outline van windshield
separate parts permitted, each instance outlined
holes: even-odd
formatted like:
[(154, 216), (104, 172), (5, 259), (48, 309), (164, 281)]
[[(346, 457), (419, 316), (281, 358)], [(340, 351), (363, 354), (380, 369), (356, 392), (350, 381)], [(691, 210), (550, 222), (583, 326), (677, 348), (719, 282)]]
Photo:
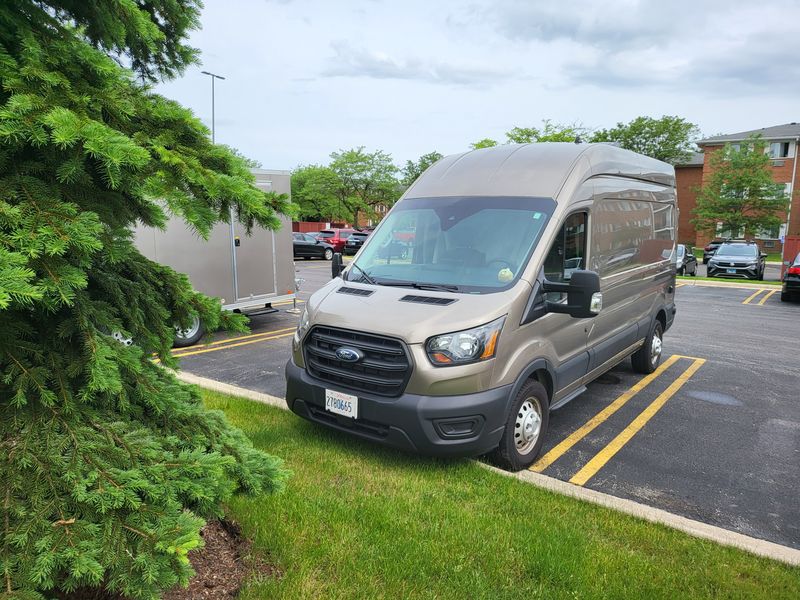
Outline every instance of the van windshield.
[(348, 280), (387, 285), (477, 293), (485, 293), (503, 290), (514, 284), (523, 270), (555, 207), (553, 199), (521, 197), (442, 197), (405, 199), (396, 206), (367, 240), (364, 248), (348, 272)]

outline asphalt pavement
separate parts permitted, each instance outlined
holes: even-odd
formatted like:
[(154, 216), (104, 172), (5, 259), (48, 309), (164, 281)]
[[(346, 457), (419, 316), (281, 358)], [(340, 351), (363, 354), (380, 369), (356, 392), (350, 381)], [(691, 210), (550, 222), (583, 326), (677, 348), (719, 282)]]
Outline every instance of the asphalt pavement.
[[(797, 374), (800, 351), (800, 303), (781, 303), (775, 285), (755, 289), (708, 287), (679, 280), (676, 298), (678, 309), (675, 324), (665, 335), (663, 369), (647, 379), (633, 372), (627, 360), (589, 386), (586, 392), (550, 416), (550, 427), (540, 459), (531, 469), (562, 480), (640, 502), (741, 533), (800, 549), (800, 379)], [(280, 397), (285, 394), (284, 369), (298, 315), (285, 312), (293, 306), (286, 304), (276, 314), (252, 316), (249, 336), (216, 335), (212, 344), (177, 350), (184, 371)], [(298, 295), (300, 308), (307, 297), (331, 278), (329, 261), (297, 261), (298, 276), (305, 280)]]

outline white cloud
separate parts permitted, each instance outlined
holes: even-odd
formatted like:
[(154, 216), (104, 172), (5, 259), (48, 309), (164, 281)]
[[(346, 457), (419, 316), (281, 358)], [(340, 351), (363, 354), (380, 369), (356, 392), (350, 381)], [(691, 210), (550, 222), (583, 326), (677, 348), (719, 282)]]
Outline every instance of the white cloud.
[[(407, 0), (403, 3), (366, 0), (334, 3), (322, 0), (287, 1), (205, 0), (201, 30), (194, 33), (191, 42), (202, 51), (203, 68), (228, 77), (216, 86), (217, 140), (234, 146), (271, 168), (292, 168), (300, 163), (326, 162), (331, 151), (362, 145), (391, 152), (398, 164), (430, 151), (457, 152), (483, 136), (500, 139), (514, 126), (539, 125), (544, 118), (602, 128), (643, 115), (677, 114), (698, 124), (704, 133), (740, 131), (798, 120), (797, 93), (800, 82), (800, 61), (795, 60), (796, 23), (800, 20), (800, 1), (778, 0), (758, 3), (742, 0), (573, 0), (558, 3), (547, 0)], [(183, 78), (159, 86), (161, 92), (194, 109), (205, 122), (210, 122), (210, 83), (197, 69), (189, 69)]]
[(336, 41), (331, 44), (334, 54), (322, 75), (332, 77), (338, 76), (383, 79), (416, 80), (432, 83), (482, 86), (510, 77), (508, 69), (486, 66), (450, 64), (429, 59), (425, 60), (413, 57), (404, 59), (397, 59), (383, 52), (371, 52), (363, 48), (356, 48), (346, 41)]

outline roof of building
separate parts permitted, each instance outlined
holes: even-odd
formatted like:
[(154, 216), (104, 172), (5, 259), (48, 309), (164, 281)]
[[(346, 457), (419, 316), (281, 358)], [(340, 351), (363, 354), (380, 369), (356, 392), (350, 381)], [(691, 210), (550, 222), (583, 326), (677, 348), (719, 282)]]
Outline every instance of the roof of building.
[(727, 142), (733, 142), (742, 141), (754, 135), (759, 135), (766, 140), (787, 139), (796, 138), (800, 136), (800, 123), (793, 122), (790, 123), (730, 134), (714, 136), (698, 141), (697, 145), (708, 145), (723, 144)]
[(569, 180), (574, 185), (578, 185), (590, 177), (600, 175), (621, 175), (674, 186), (674, 168), (663, 162), (606, 144), (542, 143), (528, 144), (509, 144), (447, 156), (433, 165), (409, 187), (404, 197), (491, 196), (533, 196), (555, 198)]
[(702, 167), (704, 163), (704, 153), (700, 152), (694, 152), (689, 160), (681, 162), (675, 165), (676, 168), (683, 167)]

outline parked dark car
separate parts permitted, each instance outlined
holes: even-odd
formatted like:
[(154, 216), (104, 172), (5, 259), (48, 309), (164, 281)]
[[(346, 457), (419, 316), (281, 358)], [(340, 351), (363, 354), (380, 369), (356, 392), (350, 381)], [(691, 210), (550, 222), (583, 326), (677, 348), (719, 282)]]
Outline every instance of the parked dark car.
[(796, 300), (800, 299), (800, 253), (798, 253), (793, 262), (786, 262), (787, 269), (782, 280), (781, 299), (783, 301)]
[(713, 256), (719, 247), (721, 245), (730, 240), (726, 239), (718, 239), (713, 240), (707, 244), (704, 248), (703, 257), (703, 264), (707, 264), (712, 256)]
[(320, 231), (317, 235), (316, 238), (333, 246), (334, 252), (341, 253), (343, 252), (347, 239), (354, 233), (354, 229), (348, 229), (333, 228)]
[(676, 269), (678, 275), (687, 275), (696, 276), (697, 272), (697, 260), (691, 248), (683, 244), (678, 244), (676, 248)]
[(326, 260), (331, 260), (334, 253), (334, 249), (332, 245), (319, 240), (311, 235), (302, 233), (293, 233), (293, 254), (295, 258), (301, 258), (305, 259), (316, 258), (322, 258)]
[(721, 276), (726, 277), (763, 280), (766, 263), (766, 253), (761, 253), (758, 245), (753, 242), (723, 242), (709, 261), (707, 267), (707, 277)]
[(347, 239), (343, 253), (346, 255), (352, 255), (356, 254), (371, 233), (367, 231), (354, 231)]

